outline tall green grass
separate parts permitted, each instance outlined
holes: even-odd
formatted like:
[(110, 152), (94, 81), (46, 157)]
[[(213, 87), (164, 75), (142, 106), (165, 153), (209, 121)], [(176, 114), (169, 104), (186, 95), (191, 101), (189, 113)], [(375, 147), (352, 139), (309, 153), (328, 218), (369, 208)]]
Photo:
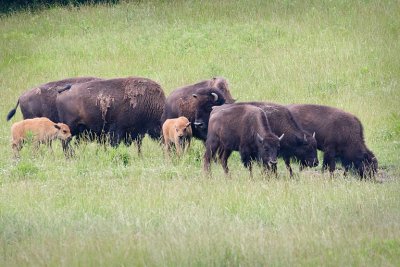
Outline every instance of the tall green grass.
[[(400, 197), (399, 192), (400, 104), (400, 4), (395, 1), (225, 1), (160, 1), (124, 2), (120, 4), (72, 7), (55, 7), (35, 12), (23, 11), (0, 16), (0, 112), (4, 119), (0, 127), (0, 266), (48, 265), (52, 266), (145, 265), (253, 265), (400, 266)], [(10, 124), (4, 117), (15, 104), (19, 95), (35, 85), (67, 77), (86, 75), (104, 77), (144, 76), (155, 80), (161, 84), (167, 95), (175, 88), (214, 76), (222, 76), (228, 79), (232, 94), (238, 101), (264, 100), (282, 103), (315, 103), (336, 106), (357, 115), (364, 125), (366, 144), (378, 156), (380, 171), (376, 181), (361, 182), (355, 176), (343, 177), (339, 170), (334, 180), (316, 170), (306, 170), (290, 180), (282, 162), (278, 163), (279, 178), (260, 176), (261, 169), (256, 167), (253, 180), (241, 164), (237, 153), (229, 159), (230, 177), (224, 176), (221, 165), (212, 164), (212, 177), (206, 177), (202, 171), (203, 144), (195, 140), (189, 152), (181, 158), (164, 156), (162, 147), (145, 137), (141, 158), (134, 146), (112, 148), (86, 142), (76, 148), (76, 157), (64, 159), (60, 144), (55, 143), (53, 153), (44, 147), (34, 152), (29, 145), (22, 150), (20, 162), (12, 159), (9, 130), (12, 122), (22, 119), (19, 110)]]

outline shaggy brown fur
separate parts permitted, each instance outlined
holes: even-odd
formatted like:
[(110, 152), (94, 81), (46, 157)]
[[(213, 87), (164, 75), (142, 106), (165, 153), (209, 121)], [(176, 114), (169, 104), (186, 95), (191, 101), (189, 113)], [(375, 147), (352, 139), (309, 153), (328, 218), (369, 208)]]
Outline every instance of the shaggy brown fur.
[[(196, 112), (201, 114), (206, 113), (208, 118), (212, 106), (219, 105), (226, 103), (232, 103), (235, 101), (230, 94), (228, 83), (223, 77), (216, 77), (211, 79), (202, 81), (195, 84), (184, 86), (174, 90), (167, 98), (165, 108), (161, 120), (163, 123), (166, 119), (175, 118), (181, 116), (185, 116), (189, 121), (194, 122), (196, 117)], [(205, 134), (199, 129), (193, 126), (193, 136), (202, 140), (206, 140), (206, 132)], [(213, 94), (217, 95), (218, 99), (216, 100)]]
[(311, 132), (315, 132), (318, 149), (324, 152), (323, 165), (323, 171), (329, 167), (331, 175), (336, 168), (335, 158), (339, 158), (344, 166), (346, 174), (349, 169), (353, 167), (357, 170), (358, 174), (362, 177), (374, 175), (377, 171), (378, 165), (378, 161), (372, 152), (367, 148), (365, 144), (362, 125), (358, 118), (351, 114), (339, 109), (332, 107), (318, 105), (303, 104), (291, 105), (287, 106), (292, 114), (305, 130)]
[(204, 170), (209, 172), (211, 160), (218, 154), (225, 172), (228, 173), (228, 169), (227, 160), (233, 151), (239, 151), (243, 165), (249, 170), (252, 177), (252, 161), (257, 161), (262, 163), (265, 170), (271, 167), (274, 173), (276, 173), (277, 155), (279, 148), (279, 140), (285, 137), (282, 135), (279, 139), (271, 130), (265, 112), (259, 108), (252, 105), (238, 104), (231, 104), (213, 108), (210, 116), (208, 132), (206, 143), (206, 151), (204, 155)]
[(158, 139), (161, 134), (161, 124), (160, 120), (165, 104), (165, 95), (160, 85), (150, 79), (137, 77), (128, 77), (105, 80), (93, 81), (74, 85), (67, 91), (59, 95), (56, 100), (56, 104), (60, 120), (68, 125), (73, 136), (79, 135), (86, 131), (95, 136), (100, 137), (104, 134), (109, 134), (111, 145), (116, 146), (122, 141), (129, 145), (133, 140), (137, 143), (140, 154), (141, 142), (145, 134), (149, 134), (151, 138)]
[(58, 93), (69, 88), (72, 84), (83, 83), (89, 81), (96, 80), (100, 80), (100, 78), (92, 77), (78, 77), (74, 78), (68, 78), (63, 80), (55, 81), (43, 84), (36, 87), (27, 91), (20, 96), (15, 107), (9, 112), (7, 116), (7, 120), (10, 120), (15, 114), (17, 108), (19, 104), (24, 119), (39, 117), (46, 117), (55, 122), (59, 122), (58, 114), (55, 103)]

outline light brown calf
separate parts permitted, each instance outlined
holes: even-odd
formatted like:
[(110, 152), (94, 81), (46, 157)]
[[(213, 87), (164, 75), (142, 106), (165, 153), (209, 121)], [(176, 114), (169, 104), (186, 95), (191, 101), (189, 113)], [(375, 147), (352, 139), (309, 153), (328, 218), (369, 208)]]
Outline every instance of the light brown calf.
[(192, 137), (192, 129), (190, 125), (191, 124), (186, 117), (181, 116), (181, 117), (173, 119), (167, 119), (162, 126), (164, 142), (166, 151), (170, 149), (172, 143), (174, 143), (176, 148), (177, 154), (179, 155), (190, 146), (190, 141)]
[(33, 140), (34, 144), (37, 148), (41, 143), (45, 143), (51, 146), (51, 142), (55, 139), (59, 139), (65, 141), (71, 138), (71, 133), (69, 128), (66, 124), (62, 123), (55, 123), (44, 117), (36, 118), (23, 120), (15, 123), (11, 126), (12, 148), (14, 152), (14, 156), (18, 157), (23, 144), (31, 133)]

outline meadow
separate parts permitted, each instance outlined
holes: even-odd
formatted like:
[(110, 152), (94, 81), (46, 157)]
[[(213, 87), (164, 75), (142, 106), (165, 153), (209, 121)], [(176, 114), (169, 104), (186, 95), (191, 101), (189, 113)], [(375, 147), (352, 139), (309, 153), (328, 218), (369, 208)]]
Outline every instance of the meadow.
[[(0, 266), (400, 266), (400, 2), (395, 0), (313, 1), (309, 0), (287, 1), (124, 1), (115, 5), (84, 5), (77, 7), (52, 7), (34, 11), (24, 10), (0, 16), (0, 166)], [(220, 165), (212, 164), (212, 177), (205, 176), (202, 170), (203, 143), (194, 141), (189, 152), (182, 157), (165, 158), (161, 145), (145, 137), (140, 158), (135, 146), (103, 147), (95, 143), (84, 143), (75, 148), (76, 156), (66, 160), (59, 143), (55, 142), (52, 153), (45, 146), (34, 152), (30, 146), (23, 148), (20, 161), (13, 160), (10, 142), (10, 126), (22, 118), (19, 108), (15, 117), (8, 123), (5, 118), (23, 92), (39, 84), (73, 76), (95, 76), (107, 78), (131, 76), (148, 77), (160, 83), (167, 95), (178, 87), (216, 76), (224, 76), (229, 82), (231, 93), (239, 101), (262, 100), (285, 104), (296, 103), (314, 103), (334, 106), (355, 114), (363, 123), (366, 143), (379, 159), (379, 172), (375, 179), (366, 181), (352, 175), (344, 177), (340, 169), (332, 179), (318, 167), (300, 172), (295, 164), (296, 177), (290, 179), (281, 159), (278, 164), (278, 177), (264, 177), (256, 166), (252, 180), (236, 152), (229, 160), (230, 176), (225, 176)]]

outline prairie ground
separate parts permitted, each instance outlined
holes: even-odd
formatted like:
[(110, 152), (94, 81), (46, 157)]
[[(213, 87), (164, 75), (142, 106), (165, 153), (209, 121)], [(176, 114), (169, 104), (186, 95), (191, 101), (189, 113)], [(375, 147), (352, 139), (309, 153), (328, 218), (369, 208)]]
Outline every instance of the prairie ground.
[[(224, 1), (124, 1), (116, 5), (85, 5), (78, 7), (53, 7), (35, 11), (22, 11), (0, 16), (0, 111), (3, 119), (0, 128), (0, 266), (161, 266), (266, 266), (400, 266), (400, 110), (400, 5), (398, 1)], [(5, 120), (8, 111), (14, 107), (21, 93), (39, 84), (72, 76), (124, 77), (129, 76), (144, 76), (159, 82), (167, 95), (179, 86), (221, 75), (228, 80), (232, 94), (238, 101), (263, 100), (285, 104), (296, 103), (314, 103), (334, 106), (355, 114), (363, 123), (366, 143), (379, 159), (379, 173), (374, 181), (363, 181), (352, 175), (344, 177), (340, 169), (332, 179), (317, 168), (299, 172), (295, 164), (296, 176), (290, 179), (282, 161), (278, 163), (278, 178), (262, 176), (260, 168), (256, 168), (253, 180), (242, 165), (238, 154), (233, 154), (229, 161), (231, 176), (225, 176), (220, 165), (212, 164), (212, 177), (205, 176), (202, 170), (203, 144), (195, 140), (186, 156), (166, 158), (159, 144), (146, 137), (143, 146), (143, 155), (139, 158), (135, 146), (104, 147), (94, 143), (84, 143), (77, 147), (75, 158), (65, 159), (59, 143), (54, 143), (53, 152), (44, 147), (35, 152), (29, 145), (23, 149), (19, 161), (13, 160), (10, 142), (10, 125), (23, 118), (19, 110), (10, 123)]]

